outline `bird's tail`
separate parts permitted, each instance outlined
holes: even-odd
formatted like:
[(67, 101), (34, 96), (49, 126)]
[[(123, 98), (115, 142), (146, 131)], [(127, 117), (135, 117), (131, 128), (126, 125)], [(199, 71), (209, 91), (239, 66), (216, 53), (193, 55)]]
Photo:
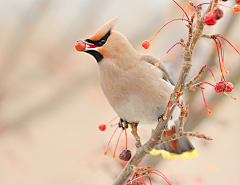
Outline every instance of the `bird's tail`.
[[(175, 160), (177, 158), (181, 160), (186, 160), (184, 159), (198, 157), (198, 153), (197, 151), (191, 143), (186, 136), (182, 136), (181, 138), (164, 143), (158, 146), (150, 152), (150, 154), (156, 156), (161, 154), (163, 158)], [(170, 136), (174, 134), (175, 132), (175, 127), (173, 126), (172, 128), (167, 131), (164, 131), (163, 136), (165, 138)]]

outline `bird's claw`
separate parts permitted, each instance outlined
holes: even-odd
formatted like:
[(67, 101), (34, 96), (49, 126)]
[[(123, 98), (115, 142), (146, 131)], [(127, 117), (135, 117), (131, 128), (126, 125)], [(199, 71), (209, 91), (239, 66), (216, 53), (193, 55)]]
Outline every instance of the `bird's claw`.
[[(164, 122), (163, 115), (164, 117), (163, 113), (162, 115), (158, 117), (158, 122), (159, 122), (161, 118)], [(171, 114), (170, 120), (173, 120), (171, 119), (173, 118)]]
[(159, 122), (161, 118), (164, 122), (163, 115), (163, 113), (162, 115), (158, 117), (158, 122)]
[(126, 120), (125, 122), (124, 120), (120, 118), (118, 125), (120, 129), (121, 128), (124, 130), (128, 128), (128, 124)]
[[(161, 118), (164, 122), (163, 115), (163, 113), (162, 115), (158, 117), (158, 122), (159, 122)], [(165, 128), (166, 132), (168, 129), (168, 124), (166, 124), (164, 128)], [(173, 118), (171, 114), (170, 120), (173, 120), (171, 119)]]

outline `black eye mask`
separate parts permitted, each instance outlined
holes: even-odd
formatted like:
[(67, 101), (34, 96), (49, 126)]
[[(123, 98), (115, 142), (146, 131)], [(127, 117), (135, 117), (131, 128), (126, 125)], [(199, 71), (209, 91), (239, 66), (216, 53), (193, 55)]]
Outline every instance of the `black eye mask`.
[(107, 40), (111, 33), (111, 30), (109, 30), (109, 32), (103, 36), (100, 40), (96, 41), (94, 41), (90, 39), (86, 39), (85, 41), (89, 43), (94, 44), (96, 46), (100, 47), (104, 45), (107, 41)]

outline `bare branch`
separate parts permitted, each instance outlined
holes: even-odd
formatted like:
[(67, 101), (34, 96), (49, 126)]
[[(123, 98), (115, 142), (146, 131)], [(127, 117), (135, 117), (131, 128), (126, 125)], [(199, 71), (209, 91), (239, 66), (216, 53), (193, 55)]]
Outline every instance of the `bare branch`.
[(130, 125), (132, 129), (131, 133), (132, 133), (136, 141), (136, 144), (135, 144), (137, 148), (141, 147), (142, 145), (140, 141), (140, 138), (137, 133), (137, 128), (138, 124), (136, 123), (127, 123), (130, 124)]
[[(118, 177), (116, 179), (113, 185), (119, 185), (123, 184), (128, 180), (131, 175), (133, 171), (131, 168), (132, 165), (136, 166), (143, 158), (148, 153), (159, 144), (159, 140), (161, 140), (164, 129), (172, 113), (173, 109), (170, 110), (172, 111), (168, 111), (166, 120), (160, 120), (158, 124), (149, 141), (146, 143), (141, 147), (137, 148), (136, 154), (133, 157), (125, 167)], [(190, 41), (190, 45), (189, 46), (184, 48), (183, 53), (183, 60), (182, 69), (176, 85), (173, 92), (182, 92), (184, 88), (186, 79), (192, 66), (192, 53), (195, 46), (198, 40), (201, 38), (203, 29), (205, 24), (204, 22), (204, 18), (205, 14), (209, 12), (211, 8), (212, 4), (212, 2), (211, 2), (208, 7), (204, 14), (197, 20), (197, 23)], [(175, 103), (176, 103), (175, 97), (171, 97), (170, 107)], [(215, 6), (217, 5), (218, 1), (218, 0), (215, 1)]]

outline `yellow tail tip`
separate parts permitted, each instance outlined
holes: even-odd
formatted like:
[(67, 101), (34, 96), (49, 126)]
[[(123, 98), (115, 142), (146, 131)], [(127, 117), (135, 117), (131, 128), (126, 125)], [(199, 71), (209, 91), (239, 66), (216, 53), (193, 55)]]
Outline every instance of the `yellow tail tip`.
[(174, 159), (184, 160), (190, 158), (200, 157), (199, 156), (199, 155), (196, 149), (194, 149), (190, 151), (184, 152), (182, 154), (178, 154), (167, 152), (169, 151), (161, 150), (153, 149), (150, 153), (151, 155), (156, 156), (160, 155), (160, 153), (162, 157), (166, 159), (176, 160)]
[(161, 150), (153, 149), (150, 153), (151, 155), (156, 156), (160, 155), (161, 154)]

